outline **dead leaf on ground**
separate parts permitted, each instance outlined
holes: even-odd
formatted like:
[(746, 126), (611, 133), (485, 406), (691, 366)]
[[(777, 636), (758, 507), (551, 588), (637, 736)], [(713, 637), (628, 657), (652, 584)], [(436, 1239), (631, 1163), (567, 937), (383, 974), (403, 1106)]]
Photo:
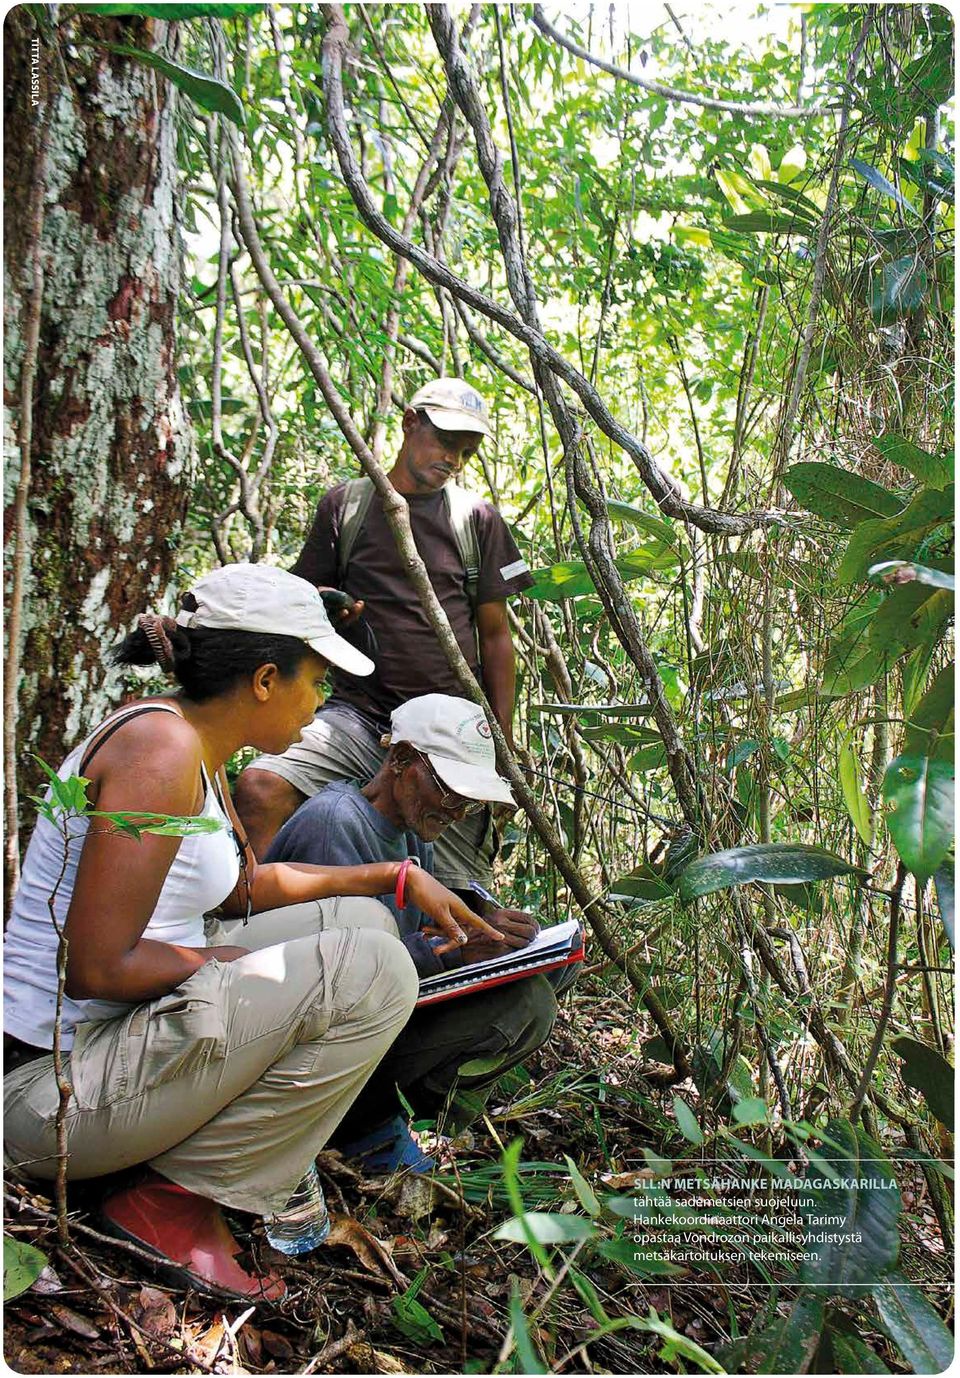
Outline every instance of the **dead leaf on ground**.
[(386, 1242), (377, 1238), (352, 1218), (344, 1215), (333, 1215), (330, 1233), (327, 1239), (327, 1245), (338, 1245), (350, 1249), (368, 1271), (388, 1277), (399, 1287), (406, 1287), (407, 1280), (394, 1263), (389, 1246)]
[(48, 1264), (42, 1270), (31, 1286), (30, 1291), (41, 1294), (52, 1294), (62, 1290), (63, 1285), (54, 1269)]
[(274, 1358), (288, 1360), (293, 1358), (296, 1351), (288, 1338), (279, 1332), (263, 1328), (261, 1332), (262, 1347)]
[(605, 1185), (618, 1190), (624, 1190), (638, 1184), (653, 1182), (658, 1180), (658, 1174), (648, 1168), (636, 1171), (617, 1174), (601, 1174), (600, 1180)]
[(165, 1291), (148, 1285), (143, 1285), (131, 1309), (134, 1319), (147, 1330), (162, 1339), (173, 1333), (177, 1323), (177, 1315), (176, 1308), (171, 1298)]
[(83, 1315), (62, 1304), (56, 1304), (50, 1307), (51, 1314), (63, 1328), (86, 1339), (95, 1340), (101, 1338), (101, 1332), (100, 1328)]
[(391, 1354), (377, 1350), (371, 1345), (365, 1342), (354, 1345), (346, 1352), (346, 1356), (356, 1365), (358, 1372), (372, 1374), (413, 1373), (417, 1370), (408, 1368)]

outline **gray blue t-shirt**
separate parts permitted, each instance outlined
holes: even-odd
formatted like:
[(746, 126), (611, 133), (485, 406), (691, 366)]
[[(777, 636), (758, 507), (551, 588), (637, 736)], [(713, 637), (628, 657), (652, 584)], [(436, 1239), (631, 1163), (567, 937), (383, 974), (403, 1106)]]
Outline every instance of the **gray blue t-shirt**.
[[(433, 844), (422, 841), (415, 833), (396, 827), (369, 802), (354, 781), (338, 781), (329, 784), (302, 804), (280, 829), (264, 858), (265, 862), (300, 862), (328, 866), (348, 866), (416, 858), (427, 872), (433, 874)], [(462, 964), (461, 954), (455, 950), (438, 958), (430, 938), (419, 930), (426, 916), (413, 904), (399, 911), (392, 894), (379, 897), (394, 915), (401, 936), (422, 978)]]

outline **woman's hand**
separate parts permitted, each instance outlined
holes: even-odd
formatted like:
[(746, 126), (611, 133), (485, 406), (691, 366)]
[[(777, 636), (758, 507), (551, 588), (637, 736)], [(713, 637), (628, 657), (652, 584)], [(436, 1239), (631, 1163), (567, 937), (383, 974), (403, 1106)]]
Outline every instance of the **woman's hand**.
[(462, 949), (464, 964), (486, 960), (495, 957), (507, 955), (512, 951), (525, 948), (539, 933), (539, 924), (533, 916), (525, 912), (511, 909), (498, 909), (488, 917), (497, 931), (497, 938), (494, 942), (485, 935), (472, 933)]
[(427, 935), (444, 937), (446, 941), (434, 948), (438, 955), (459, 948), (466, 950), (474, 938), (497, 942), (502, 941), (502, 935), (485, 920), (476, 914), (455, 894), (440, 883), (422, 868), (412, 867), (406, 873), (405, 892), (410, 901), (422, 910), (431, 922), (422, 929)]
[(239, 946), (221, 945), (207, 948), (203, 950), (209, 960), (216, 960), (222, 963), (231, 962), (247, 955), (251, 950)]

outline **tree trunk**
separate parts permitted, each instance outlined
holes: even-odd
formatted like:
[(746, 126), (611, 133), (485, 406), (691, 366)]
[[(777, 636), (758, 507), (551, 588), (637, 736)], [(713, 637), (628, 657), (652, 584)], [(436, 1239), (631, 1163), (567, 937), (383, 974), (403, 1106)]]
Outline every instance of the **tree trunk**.
[[(7, 15), (5, 54), (5, 366), (5, 576), (9, 591), (20, 561), (23, 591), (21, 616), (7, 623), (17, 635), (6, 656), (17, 672), (16, 761), (20, 797), (36, 788), (39, 776), (30, 751), (53, 763), (119, 696), (119, 683), (107, 679), (103, 656), (138, 612), (162, 599), (175, 573), (175, 549), (186, 509), (192, 466), (192, 438), (179, 395), (174, 321), (180, 275), (173, 92), (167, 80), (140, 63), (97, 46), (100, 40), (168, 50), (176, 26), (157, 21), (100, 19), (80, 14), (59, 27), (66, 72), (24, 6)], [(32, 361), (27, 326), (35, 255), (26, 211), (39, 176), (44, 180), (39, 253), (42, 281), (38, 348)], [(24, 540), (18, 540), (15, 491), (27, 461)], [(24, 378), (34, 366), (31, 417), (23, 416)], [(43, 116), (50, 120), (47, 162), (39, 157)], [(19, 443), (33, 432), (27, 456)]]

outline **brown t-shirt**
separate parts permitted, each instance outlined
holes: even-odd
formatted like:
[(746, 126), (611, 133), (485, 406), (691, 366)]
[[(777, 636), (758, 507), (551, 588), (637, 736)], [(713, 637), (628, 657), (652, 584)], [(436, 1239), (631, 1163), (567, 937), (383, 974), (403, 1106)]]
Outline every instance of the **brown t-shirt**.
[[(347, 702), (383, 721), (401, 702), (426, 693), (462, 694), (403, 567), (377, 494), (373, 496), (341, 582), (338, 569), (337, 546), (346, 485), (340, 483), (321, 498), (311, 531), (292, 572), (314, 584), (340, 587), (365, 603), (364, 616), (376, 639), (376, 671), (363, 679), (332, 671), (333, 699)], [(465, 585), (465, 573), (442, 492), (407, 496), (413, 538), (464, 656), (474, 673), (480, 671), (474, 619)], [(478, 604), (503, 600), (531, 586), (533, 578), (500, 514), (492, 504), (477, 497), (472, 515), (479, 553)]]

